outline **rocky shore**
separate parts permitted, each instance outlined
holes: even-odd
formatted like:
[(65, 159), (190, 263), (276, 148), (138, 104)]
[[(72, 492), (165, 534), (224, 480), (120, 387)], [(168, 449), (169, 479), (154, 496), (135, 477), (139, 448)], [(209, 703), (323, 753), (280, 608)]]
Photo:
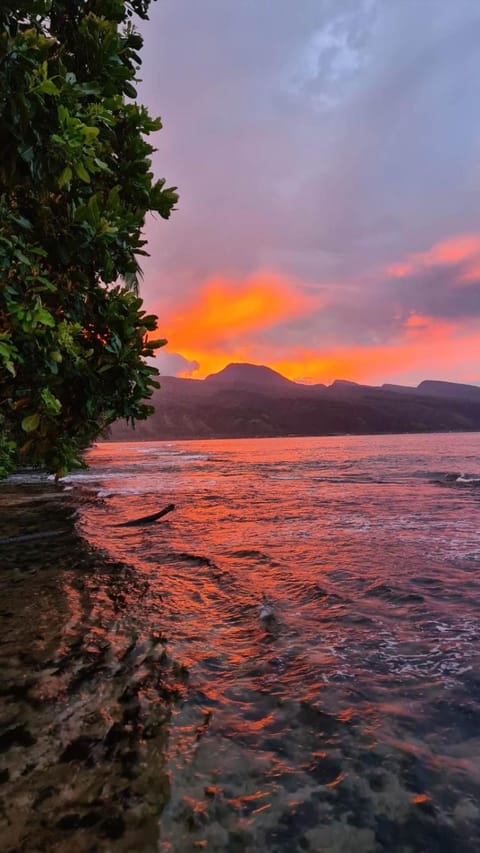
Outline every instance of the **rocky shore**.
[(78, 498), (49, 482), (34, 484), (0, 484), (0, 847), (4, 853), (39, 851), (78, 853), (85, 851), (153, 851), (158, 849), (158, 817), (169, 795), (169, 782), (163, 766), (171, 701), (179, 695), (181, 678), (168, 657), (164, 638), (142, 624), (141, 611), (148, 584), (128, 566), (111, 562), (103, 553), (90, 549), (75, 528)]

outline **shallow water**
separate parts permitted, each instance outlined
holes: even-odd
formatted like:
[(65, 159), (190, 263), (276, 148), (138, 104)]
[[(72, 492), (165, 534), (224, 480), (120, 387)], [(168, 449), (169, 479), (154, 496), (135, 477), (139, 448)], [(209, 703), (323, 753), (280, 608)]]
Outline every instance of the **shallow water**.
[[(170, 720), (165, 756), (172, 790), (158, 826), (159, 849), (234, 851), (474, 851), (480, 849), (480, 616), (479, 434), (307, 438), (98, 445), (89, 455), (90, 470), (67, 478), (70, 484), (95, 498), (81, 508), (80, 528), (89, 542), (130, 565), (137, 579), (145, 579), (147, 592), (131, 611), (132, 630), (162, 632), (183, 683)], [(177, 509), (157, 523), (140, 528), (114, 525), (154, 511), (173, 501)], [(129, 614), (128, 588), (124, 593), (124, 613)]]

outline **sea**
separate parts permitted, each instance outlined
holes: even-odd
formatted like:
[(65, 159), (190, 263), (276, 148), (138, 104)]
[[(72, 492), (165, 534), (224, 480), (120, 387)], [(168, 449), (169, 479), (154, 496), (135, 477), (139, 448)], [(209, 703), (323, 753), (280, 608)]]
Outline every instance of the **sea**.
[[(104, 633), (134, 637), (136, 651), (154, 635), (160, 638), (175, 675), (166, 735), (156, 760), (168, 776), (168, 798), (155, 824), (156, 849), (176, 851), (315, 851), (319, 853), (474, 853), (480, 846), (480, 433), (118, 443), (100, 443), (88, 453), (88, 469), (65, 478), (66, 488), (84, 496), (77, 525), (89, 544), (130, 567), (130, 586), (125, 585)], [(176, 508), (154, 523), (124, 525), (170, 504)], [(157, 697), (149, 684), (141, 698), (143, 712)], [(94, 632), (101, 605), (89, 626)]]

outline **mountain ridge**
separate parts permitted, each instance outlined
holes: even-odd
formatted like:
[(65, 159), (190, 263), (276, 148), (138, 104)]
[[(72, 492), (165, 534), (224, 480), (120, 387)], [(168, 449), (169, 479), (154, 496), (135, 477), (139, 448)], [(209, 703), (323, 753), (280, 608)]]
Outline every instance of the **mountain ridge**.
[(275, 371), (256, 365), (231, 365), (203, 380), (161, 376), (161, 387), (153, 395), (154, 414), (146, 421), (137, 423), (135, 430), (120, 421), (111, 426), (110, 440), (163, 440), (230, 437), (234, 438), (297, 435), (329, 435), (480, 430), (480, 388), (459, 383), (445, 383), (435, 380), (425, 380), (415, 388), (404, 386), (369, 386), (338, 379), (329, 386), (300, 384), (287, 379)]
[[(334, 379), (330, 385), (323, 383), (305, 383), (289, 379), (277, 371), (265, 365), (259, 365), (246, 362), (231, 362), (219, 371), (208, 375), (204, 379), (196, 378), (189, 378), (185, 381), (213, 384), (225, 387), (235, 387), (240, 384), (245, 387), (254, 388), (264, 388), (270, 385), (280, 388), (293, 387), (305, 389), (324, 389), (328, 390), (361, 389), (370, 389), (392, 391), (399, 393), (420, 393), (431, 396), (459, 397), (471, 392), (480, 398), (480, 389), (479, 385), (442, 380), (423, 380), (416, 386), (412, 386), (390, 383), (385, 383), (380, 386), (373, 386), (351, 380), (341, 379)], [(166, 375), (159, 381), (183, 378)]]

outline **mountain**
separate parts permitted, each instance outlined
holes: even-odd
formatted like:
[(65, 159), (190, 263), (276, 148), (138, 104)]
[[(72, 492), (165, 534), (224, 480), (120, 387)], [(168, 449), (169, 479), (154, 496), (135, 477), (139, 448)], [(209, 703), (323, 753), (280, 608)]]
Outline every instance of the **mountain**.
[(409, 394), (415, 393), (417, 391), (416, 387), (399, 385), (397, 384), (386, 383), (381, 386), (381, 388), (386, 391), (393, 391), (398, 393)]
[(476, 400), (480, 401), (480, 387), (465, 384), (442, 381), (424, 380), (417, 388), (417, 393), (430, 396), (441, 397), (445, 399), (458, 400)]
[(415, 388), (392, 385), (373, 387), (337, 379), (331, 386), (294, 383), (268, 367), (245, 364), (231, 364), (221, 371), (202, 380), (161, 377), (161, 387), (153, 396), (155, 412), (146, 422), (138, 422), (134, 431), (124, 423), (118, 422), (112, 426), (110, 438), (114, 440), (144, 440), (303, 435), (356, 434), (480, 430), (480, 387), (427, 380)]
[(232, 388), (248, 390), (257, 390), (269, 393), (277, 393), (289, 389), (293, 391), (303, 386), (291, 381), (269, 367), (242, 363), (231, 363), (219, 372), (206, 377), (204, 382), (217, 388)]

